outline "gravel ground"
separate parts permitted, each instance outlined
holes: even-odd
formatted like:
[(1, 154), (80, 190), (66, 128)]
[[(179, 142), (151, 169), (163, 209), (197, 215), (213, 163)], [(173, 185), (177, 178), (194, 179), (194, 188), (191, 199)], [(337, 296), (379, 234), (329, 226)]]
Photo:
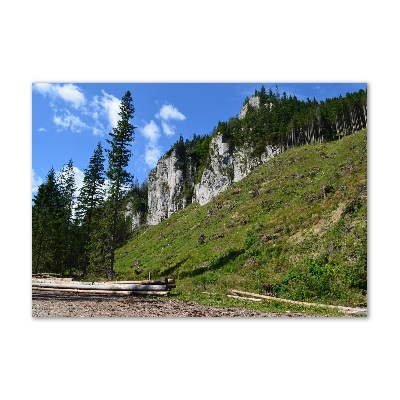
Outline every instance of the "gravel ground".
[(136, 297), (120, 295), (88, 294), (68, 292), (44, 291), (32, 290), (32, 316), (35, 317), (306, 317), (306, 315), (294, 313), (276, 314), (278, 313), (267, 313), (241, 308), (228, 308), (204, 306), (199, 304), (163, 298)]

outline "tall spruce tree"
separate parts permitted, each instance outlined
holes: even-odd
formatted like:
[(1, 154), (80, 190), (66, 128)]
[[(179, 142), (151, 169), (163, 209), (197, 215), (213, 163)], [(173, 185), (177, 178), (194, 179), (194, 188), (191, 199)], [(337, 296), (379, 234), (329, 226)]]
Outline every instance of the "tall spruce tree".
[(91, 249), (95, 248), (92, 235), (93, 227), (97, 225), (97, 229), (101, 225), (97, 224), (102, 212), (102, 207), (104, 200), (104, 189), (105, 175), (103, 150), (100, 142), (99, 142), (89, 162), (88, 168), (84, 169), (84, 177), (83, 184), (78, 197), (78, 205), (76, 213), (77, 220), (82, 229), (84, 252), (82, 264), (82, 272), (84, 276), (87, 274), (87, 269), (90, 258)]
[(76, 187), (75, 182), (75, 174), (73, 168), (73, 162), (71, 158), (68, 163), (63, 166), (57, 177), (57, 182), (61, 193), (63, 210), (63, 220), (61, 225), (62, 245), (60, 251), (62, 255), (61, 260), (61, 272), (64, 273), (68, 267), (71, 269), (74, 263), (72, 255), (75, 253), (73, 247), (74, 239), (72, 235), (72, 229), (74, 213)]
[(38, 191), (33, 200), (32, 215), (32, 259), (33, 273), (44, 272), (59, 272), (60, 254), (59, 252), (61, 247), (60, 229), (62, 220), (63, 212), (62, 194), (57, 183), (53, 166), (48, 173), (45, 183), (39, 186)]
[(126, 169), (131, 156), (131, 152), (130, 147), (134, 139), (134, 131), (135, 127), (130, 123), (135, 110), (133, 105), (130, 91), (127, 91), (122, 98), (119, 113), (120, 118), (117, 125), (110, 134), (112, 140), (106, 139), (107, 143), (111, 145), (111, 149), (106, 149), (108, 156), (108, 169), (106, 173), (109, 183), (109, 242), (110, 258), (108, 274), (110, 278), (114, 276), (114, 254), (117, 243), (117, 229), (118, 215), (121, 210), (123, 196), (126, 190), (132, 182), (133, 176)]

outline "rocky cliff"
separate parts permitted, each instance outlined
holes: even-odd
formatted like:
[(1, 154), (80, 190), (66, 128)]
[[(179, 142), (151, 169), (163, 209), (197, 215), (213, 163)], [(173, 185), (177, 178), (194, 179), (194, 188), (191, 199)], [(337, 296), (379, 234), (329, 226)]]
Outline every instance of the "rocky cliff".
[[(211, 139), (209, 150), (209, 165), (203, 170), (199, 182), (195, 183), (195, 167), (189, 162), (189, 170), (184, 179), (184, 172), (178, 165), (178, 160), (174, 152), (170, 155), (162, 157), (158, 162), (157, 167), (149, 173), (148, 184), (148, 211), (147, 224), (156, 225), (177, 211), (185, 207), (192, 202), (196, 202), (203, 206), (220, 193), (227, 189), (232, 183), (239, 181), (250, 173), (252, 169), (279, 153), (279, 148), (267, 147), (265, 152), (259, 157), (253, 158), (249, 157), (250, 150), (244, 147), (230, 152), (227, 143), (223, 143), (222, 134), (218, 134)], [(188, 199), (188, 193), (193, 193), (192, 197)]]
[[(223, 140), (223, 136), (220, 132), (216, 132), (211, 139), (208, 150), (208, 162), (201, 174), (196, 174), (196, 166), (186, 154), (185, 162), (178, 158), (175, 150), (166, 154), (158, 161), (157, 165), (150, 173), (148, 179), (148, 205), (147, 224), (156, 225), (177, 211), (184, 208), (192, 202), (196, 202), (203, 206), (234, 183), (239, 181), (250, 173), (254, 168), (270, 159), (281, 151), (279, 147), (266, 146), (265, 151), (256, 157), (252, 156), (252, 148), (245, 144), (237, 148), (232, 148)], [(252, 97), (249, 102), (244, 105), (240, 111), (239, 118), (244, 118), (250, 106), (259, 109), (259, 97)]]
[(251, 149), (246, 146), (230, 151), (227, 143), (223, 143), (223, 136), (219, 133), (211, 140), (209, 151), (210, 162), (208, 167), (203, 171), (200, 182), (194, 185), (194, 191), (193, 202), (197, 202), (202, 205), (207, 203), (220, 193), (227, 189), (233, 183), (239, 181), (250, 173), (252, 169), (271, 158), (279, 153), (279, 148), (274, 148), (270, 146), (266, 147), (265, 152), (259, 157), (251, 157)]
[(185, 196), (184, 189), (190, 181), (190, 179), (184, 179), (184, 171), (178, 167), (178, 159), (174, 150), (170, 155), (164, 155), (158, 162), (156, 168), (151, 171), (148, 177), (148, 212), (147, 223), (150, 225), (155, 225), (167, 218), (175, 212), (187, 206), (187, 199)]

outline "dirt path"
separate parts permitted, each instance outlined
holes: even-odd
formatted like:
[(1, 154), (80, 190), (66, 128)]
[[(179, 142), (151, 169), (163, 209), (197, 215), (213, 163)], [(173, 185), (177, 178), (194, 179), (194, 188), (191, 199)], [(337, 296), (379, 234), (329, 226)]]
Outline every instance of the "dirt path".
[(241, 308), (228, 308), (203, 306), (195, 303), (191, 303), (165, 298), (128, 297), (122, 295), (84, 294), (80, 294), (68, 292), (49, 292), (32, 290), (32, 316), (35, 317), (306, 317), (306, 315), (294, 313), (276, 314), (278, 313), (267, 313)]

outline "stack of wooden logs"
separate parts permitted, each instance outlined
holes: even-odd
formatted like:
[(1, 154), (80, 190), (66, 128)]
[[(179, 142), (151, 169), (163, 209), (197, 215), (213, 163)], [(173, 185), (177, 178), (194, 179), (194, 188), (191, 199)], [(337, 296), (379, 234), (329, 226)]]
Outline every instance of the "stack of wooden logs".
[(72, 278), (63, 278), (51, 276), (45, 276), (37, 274), (37, 275), (32, 276), (32, 290), (53, 291), (65, 291), (82, 293), (111, 294), (140, 295), (167, 295), (171, 289), (176, 287), (175, 280), (167, 278), (152, 280), (130, 281), (90, 282), (73, 281)]

